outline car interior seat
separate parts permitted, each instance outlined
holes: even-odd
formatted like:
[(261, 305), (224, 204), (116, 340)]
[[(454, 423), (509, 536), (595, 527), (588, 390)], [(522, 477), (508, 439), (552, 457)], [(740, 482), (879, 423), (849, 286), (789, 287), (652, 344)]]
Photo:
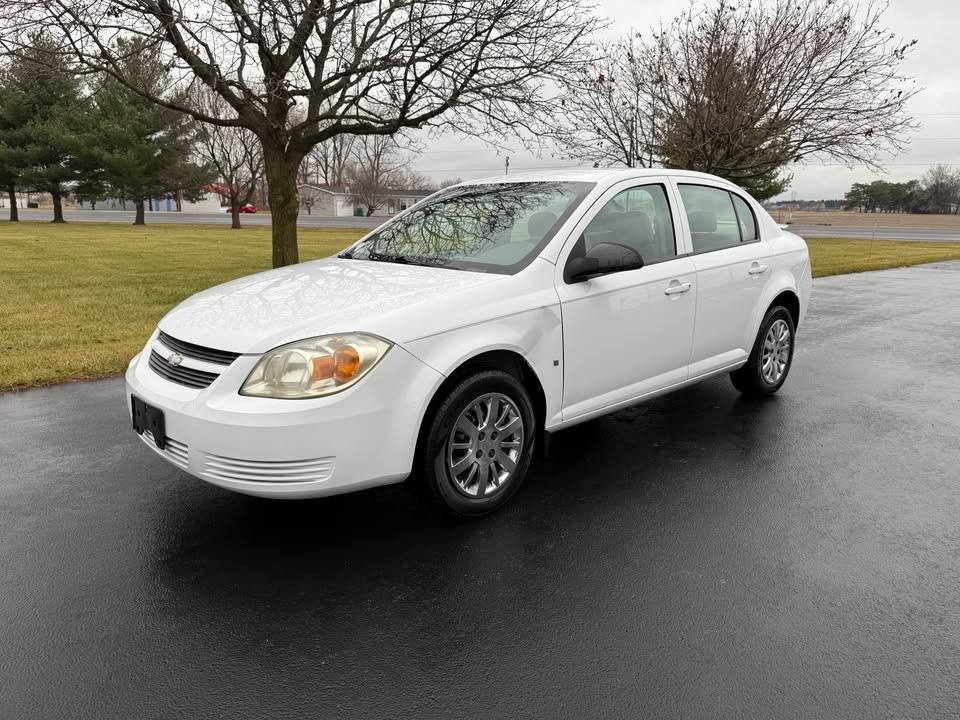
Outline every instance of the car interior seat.
[(557, 223), (558, 218), (555, 214), (549, 211), (540, 211), (533, 214), (528, 220), (527, 225), (528, 237), (531, 242), (537, 242), (543, 238), (553, 227)]
[(717, 233), (717, 215), (710, 211), (702, 210), (688, 212), (688, 221), (695, 251), (714, 249), (727, 245), (726, 238)]
[(642, 256), (648, 258), (657, 254), (652, 222), (647, 214), (641, 211), (630, 211), (612, 215), (608, 224), (609, 230), (609, 238), (605, 241), (613, 242), (630, 247)]

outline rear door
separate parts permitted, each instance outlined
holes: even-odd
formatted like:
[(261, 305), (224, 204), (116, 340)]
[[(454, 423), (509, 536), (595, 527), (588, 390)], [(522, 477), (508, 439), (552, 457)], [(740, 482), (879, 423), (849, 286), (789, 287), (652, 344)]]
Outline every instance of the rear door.
[(768, 279), (772, 274), (765, 261), (766, 243), (762, 240), (756, 215), (749, 200), (722, 184), (711, 185), (709, 181), (683, 182), (678, 179), (675, 184), (683, 207), (683, 220), (692, 251), (690, 256), (696, 269), (697, 301), (695, 329), (689, 366), (691, 378), (737, 364), (746, 359), (751, 349), (756, 329), (753, 325)]
[[(563, 421), (580, 418), (685, 380), (693, 338), (693, 326), (696, 304), (695, 269), (678, 231), (678, 215), (672, 189), (666, 178), (626, 181), (611, 188), (578, 225), (557, 263), (557, 291), (562, 305), (564, 364)], [(643, 257), (645, 264), (641, 269), (615, 273), (580, 282), (567, 282), (563, 270), (571, 259), (581, 256), (597, 243), (613, 243), (630, 247)]]

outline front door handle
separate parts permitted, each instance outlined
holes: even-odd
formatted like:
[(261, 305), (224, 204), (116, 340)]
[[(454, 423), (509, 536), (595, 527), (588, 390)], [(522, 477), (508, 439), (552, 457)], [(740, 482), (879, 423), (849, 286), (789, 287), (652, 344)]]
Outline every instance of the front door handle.
[(669, 296), (681, 294), (690, 291), (691, 287), (691, 283), (680, 283), (676, 284), (672, 284), (665, 289), (664, 294)]
[(760, 275), (765, 272), (769, 268), (765, 265), (755, 264), (748, 269), (748, 273), (752, 276), (756, 276)]

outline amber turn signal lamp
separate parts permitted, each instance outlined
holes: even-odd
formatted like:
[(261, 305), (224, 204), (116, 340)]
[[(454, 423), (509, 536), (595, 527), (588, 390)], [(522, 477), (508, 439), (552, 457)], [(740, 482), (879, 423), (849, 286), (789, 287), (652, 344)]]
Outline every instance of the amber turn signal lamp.
[(334, 376), (335, 368), (335, 360), (333, 356), (329, 355), (323, 355), (312, 358), (313, 381), (315, 382), (329, 379)]
[(339, 382), (346, 382), (352, 379), (360, 370), (360, 355), (355, 347), (347, 345), (337, 349), (334, 354), (334, 377)]

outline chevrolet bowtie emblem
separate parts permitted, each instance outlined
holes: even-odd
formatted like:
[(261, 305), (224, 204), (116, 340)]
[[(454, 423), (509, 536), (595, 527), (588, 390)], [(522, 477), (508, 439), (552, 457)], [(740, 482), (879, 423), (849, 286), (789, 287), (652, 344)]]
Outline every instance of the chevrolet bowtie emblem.
[(171, 353), (166, 359), (167, 363), (172, 367), (176, 367), (180, 365), (183, 361), (183, 356), (178, 353)]

